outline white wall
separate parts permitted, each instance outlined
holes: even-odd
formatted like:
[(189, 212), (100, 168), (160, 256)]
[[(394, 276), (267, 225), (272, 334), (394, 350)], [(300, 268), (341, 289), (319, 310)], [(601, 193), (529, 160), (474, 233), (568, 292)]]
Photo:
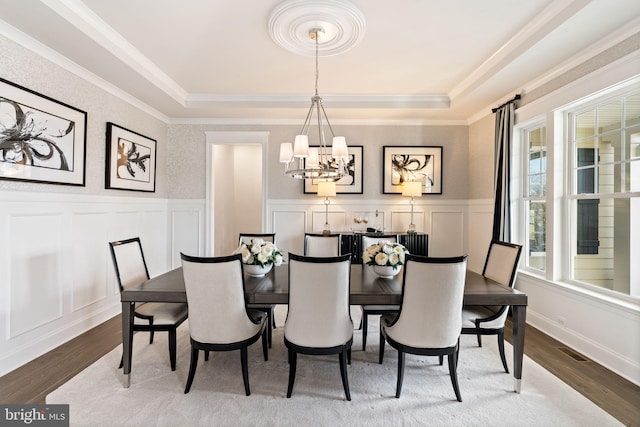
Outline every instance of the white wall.
[(0, 275), (0, 376), (41, 355), (93, 327), (120, 313), (121, 309), (118, 287), (107, 242), (136, 236), (140, 237), (151, 277), (157, 275), (179, 264), (179, 252), (196, 253), (204, 248), (199, 236), (203, 235), (204, 200), (177, 201), (173, 200), (123, 197), (88, 196), (53, 193), (41, 194), (0, 191)]

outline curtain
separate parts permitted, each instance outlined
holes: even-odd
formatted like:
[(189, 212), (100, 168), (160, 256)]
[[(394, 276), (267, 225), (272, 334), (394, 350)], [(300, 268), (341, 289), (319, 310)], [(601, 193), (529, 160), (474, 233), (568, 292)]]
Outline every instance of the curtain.
[(495, 187), (494, 212), (493, 223), (492, 240), (498, 240), (507, 242), (511, 242), (510, 193), (511, 157), (511, 151), (513, 127), (516, 107), (514, 102), (509, 102), (495, 110), (496, 117), (495, 124), (495, 169), (494, 173)]

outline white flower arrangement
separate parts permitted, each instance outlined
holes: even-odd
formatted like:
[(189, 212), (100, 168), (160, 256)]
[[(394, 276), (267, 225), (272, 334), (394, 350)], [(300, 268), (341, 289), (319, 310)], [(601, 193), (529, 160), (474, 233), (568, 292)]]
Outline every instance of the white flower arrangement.
[(405, 246), (401, 244), (385, 240), (381, 240), (377, 244), (373, 244), (366, 248), (362, 257), (364, 263), (368, 265), (389, 266), (393, 267), (393, 271), (404, 264), (405, 255), (409, 253)]
[(238, 248), (232, 254), (242, 254), (242, 263), (249, 265), (256, 265), (263, 267), (273, 264), (273, 265), (278, 266), (282, 264), (283, 260), (283, 252), (277, 248), (274, 243), (258, 238), (249, 240), (249, 242), (242, 242)]

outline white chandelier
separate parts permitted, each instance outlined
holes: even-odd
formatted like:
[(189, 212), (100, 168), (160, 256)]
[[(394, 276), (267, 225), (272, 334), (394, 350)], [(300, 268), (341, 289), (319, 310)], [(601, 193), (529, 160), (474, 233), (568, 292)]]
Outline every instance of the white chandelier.
[[(295, 136), (294, 144), (288, 143), (282, 143), (280, 147), (280, 162), (285, 163), (285, 173), (292, 178), (301, 179), (317, 179), (329, 181), (334, 181), (340, 179), (348, 173), (347, 166), (349, 159), (348, 149), (345, 136), (335, 136), (327, 115), (322, 104), (322, 99), (318, 94), (318, 49), (319, 39), (324, 33), (323, 28), (312, 28), (309, 32), (309, 37), (315, 41), (315, 61), (316, 66), (315, 85), (315, 94), (311, 99), (311, 105), (305, 120), (300, 134)], [(313, 119), (314, 111), (316, 115), (319, 140), (319, 147), (309, 147), (308, 131)], [(325, 138), (323, 118), (331, 134), (332, 140), (332, 146), (327, 146)], [(299, 164), (293, 165), (297, 158)]]

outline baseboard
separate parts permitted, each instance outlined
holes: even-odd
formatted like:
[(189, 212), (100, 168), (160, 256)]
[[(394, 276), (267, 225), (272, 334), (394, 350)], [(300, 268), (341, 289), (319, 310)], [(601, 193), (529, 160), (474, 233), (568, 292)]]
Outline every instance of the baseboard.
[[(638, 361), (631, 360), (617, 353), (613, 352), (599, 343), (577, 333), (540, 314), (528, 309), (527, 312), (527, 323), (544, 333), (570, 347), (590, 359), (635, 384), (640, 386), (640, 365)], [(636, 337), (630, 337), (630, 339), (636, 339)]]
[(67, 342), (71, 340), (117, 315), (121, 313), (121, 304), (116, 302), (65, 324), (59, 328), (39, 337), (25, 345), (17, 347), (2, 355), (0, 359), (0, 376), (3, 376)]

